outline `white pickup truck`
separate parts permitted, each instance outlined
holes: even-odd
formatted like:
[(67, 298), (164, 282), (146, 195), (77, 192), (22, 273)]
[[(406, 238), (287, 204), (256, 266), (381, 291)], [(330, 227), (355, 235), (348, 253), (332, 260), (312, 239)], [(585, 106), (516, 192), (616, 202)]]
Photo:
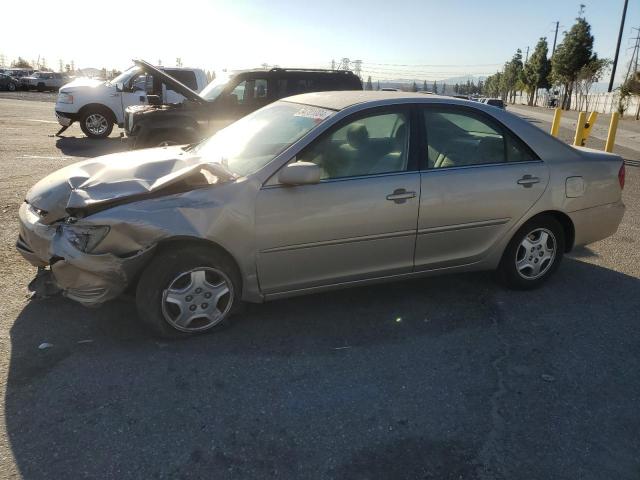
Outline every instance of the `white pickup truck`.
[[(128, 106), (148, 104), (150, 101), (164, 104), (181, 103), (186, 98), (165, 86), (161, 81), (145, 71), (144, 61), (134, 61), (135, 65), (108, 82), (84, 78), (76, 79), (60, 88), (55, 107), (56, 116), (62, 128), (59, 133), (71, 125), (74, 121), (78, 121), (83, 132), (90, 138), (104, 138), (109, 136), (115, 123), (122, 128), (124, 121), (124, 111)], [(157, 67), (198, 93), (207, 85), (206, 73), (200, 69), (164, 67)]]

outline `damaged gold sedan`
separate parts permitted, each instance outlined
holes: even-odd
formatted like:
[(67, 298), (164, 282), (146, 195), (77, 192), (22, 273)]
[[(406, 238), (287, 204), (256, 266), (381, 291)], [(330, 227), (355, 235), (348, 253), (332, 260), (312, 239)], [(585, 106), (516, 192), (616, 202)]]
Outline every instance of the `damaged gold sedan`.
[(255, 112), (198, 144), (150, 149), (105, 156), (73, 164), (44, 178), (29, 191), (20, 210), (20, 234), (16, 248), (30, 263), (46, 270), (64, 295), (85, 305), (99, 305), (134, 287), (140, 318), (158, 335), (173, 336), (205, 332), (226, 322), (241, 301), (255, 302), (341, 287), (448, 272), (495, 270), (505, 285), (526, 290), (542, 284), (557, 268), (564, 253), (573, 248), (614, 234), (625, 210), (620, 198), (624, 182), (624, 164), (619, 156), (566, 146), (517, 116), (482, 104), (442, 97), (386, 92), (323, 92), (290, 97)]

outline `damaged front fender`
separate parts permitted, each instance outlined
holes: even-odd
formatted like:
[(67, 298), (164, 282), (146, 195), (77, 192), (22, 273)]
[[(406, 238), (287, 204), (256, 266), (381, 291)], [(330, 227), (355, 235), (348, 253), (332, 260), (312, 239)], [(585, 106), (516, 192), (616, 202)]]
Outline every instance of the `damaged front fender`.
[(85, 305), (98, 305), (118, 296), (125, 290), (153, 254), (154, 245), (125, 256), (117, 256), (111, 253), (94, 254), (81, 252), (69, 243), (59, 231), (52, 240), (51, 251), (55, 253), (51, 260), (51, 269), (57, 285), (62, 289), (64, 295), (69, 298)]

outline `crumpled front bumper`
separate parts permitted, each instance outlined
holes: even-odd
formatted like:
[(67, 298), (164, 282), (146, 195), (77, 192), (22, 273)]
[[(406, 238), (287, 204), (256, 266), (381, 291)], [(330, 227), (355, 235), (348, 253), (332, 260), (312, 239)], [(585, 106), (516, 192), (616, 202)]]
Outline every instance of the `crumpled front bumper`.
[(124, 256), (118, 256), (111, 254), (90, 254), (79, 251), (64, 238), (58, 224), (47, 225), (40, 222), (38, 216), (24, 203), (19, 210), (20, 234), (16, 247), (26, 260), (38, 267), (50, 266), (56, 285), (60, 288), (65, 296), (87, 306), (95, 306), (120, 295), (134, 279), (153, 254), (153, 246)]

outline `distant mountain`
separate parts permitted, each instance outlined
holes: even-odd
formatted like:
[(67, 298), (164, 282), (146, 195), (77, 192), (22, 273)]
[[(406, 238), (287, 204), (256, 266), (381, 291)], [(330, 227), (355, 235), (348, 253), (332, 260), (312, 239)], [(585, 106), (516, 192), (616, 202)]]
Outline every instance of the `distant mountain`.
[[(426, 79), (428, 90), (431, 90), (433, 85), (434, 80), (426, 78), (418, 79), (419, 78), (414, 79), (398, 78), (399, 79), (385, 80), (380, 80), (380, 88), (396, 88), (402, 90), (409, 90), (414, 82), (415, 82), (419, 90), (422, 90), (424, 82)], [(438, 87), (439, 93), (443, 93), (441, 89), (445, 84), (447, 87), (446, 93), (453, 93), (453, 87), (456, 83), (461, 84), (466, 84), (467, 80), (472, 81), (476, 84), (480, 81), (486, 80), (487, 76), (480, 76), (471, 75), (465, 76), (452, 77), (440, 80), (435, 80)], [(371, 79), (375, 89), (377, 85), (377, 80)]]

